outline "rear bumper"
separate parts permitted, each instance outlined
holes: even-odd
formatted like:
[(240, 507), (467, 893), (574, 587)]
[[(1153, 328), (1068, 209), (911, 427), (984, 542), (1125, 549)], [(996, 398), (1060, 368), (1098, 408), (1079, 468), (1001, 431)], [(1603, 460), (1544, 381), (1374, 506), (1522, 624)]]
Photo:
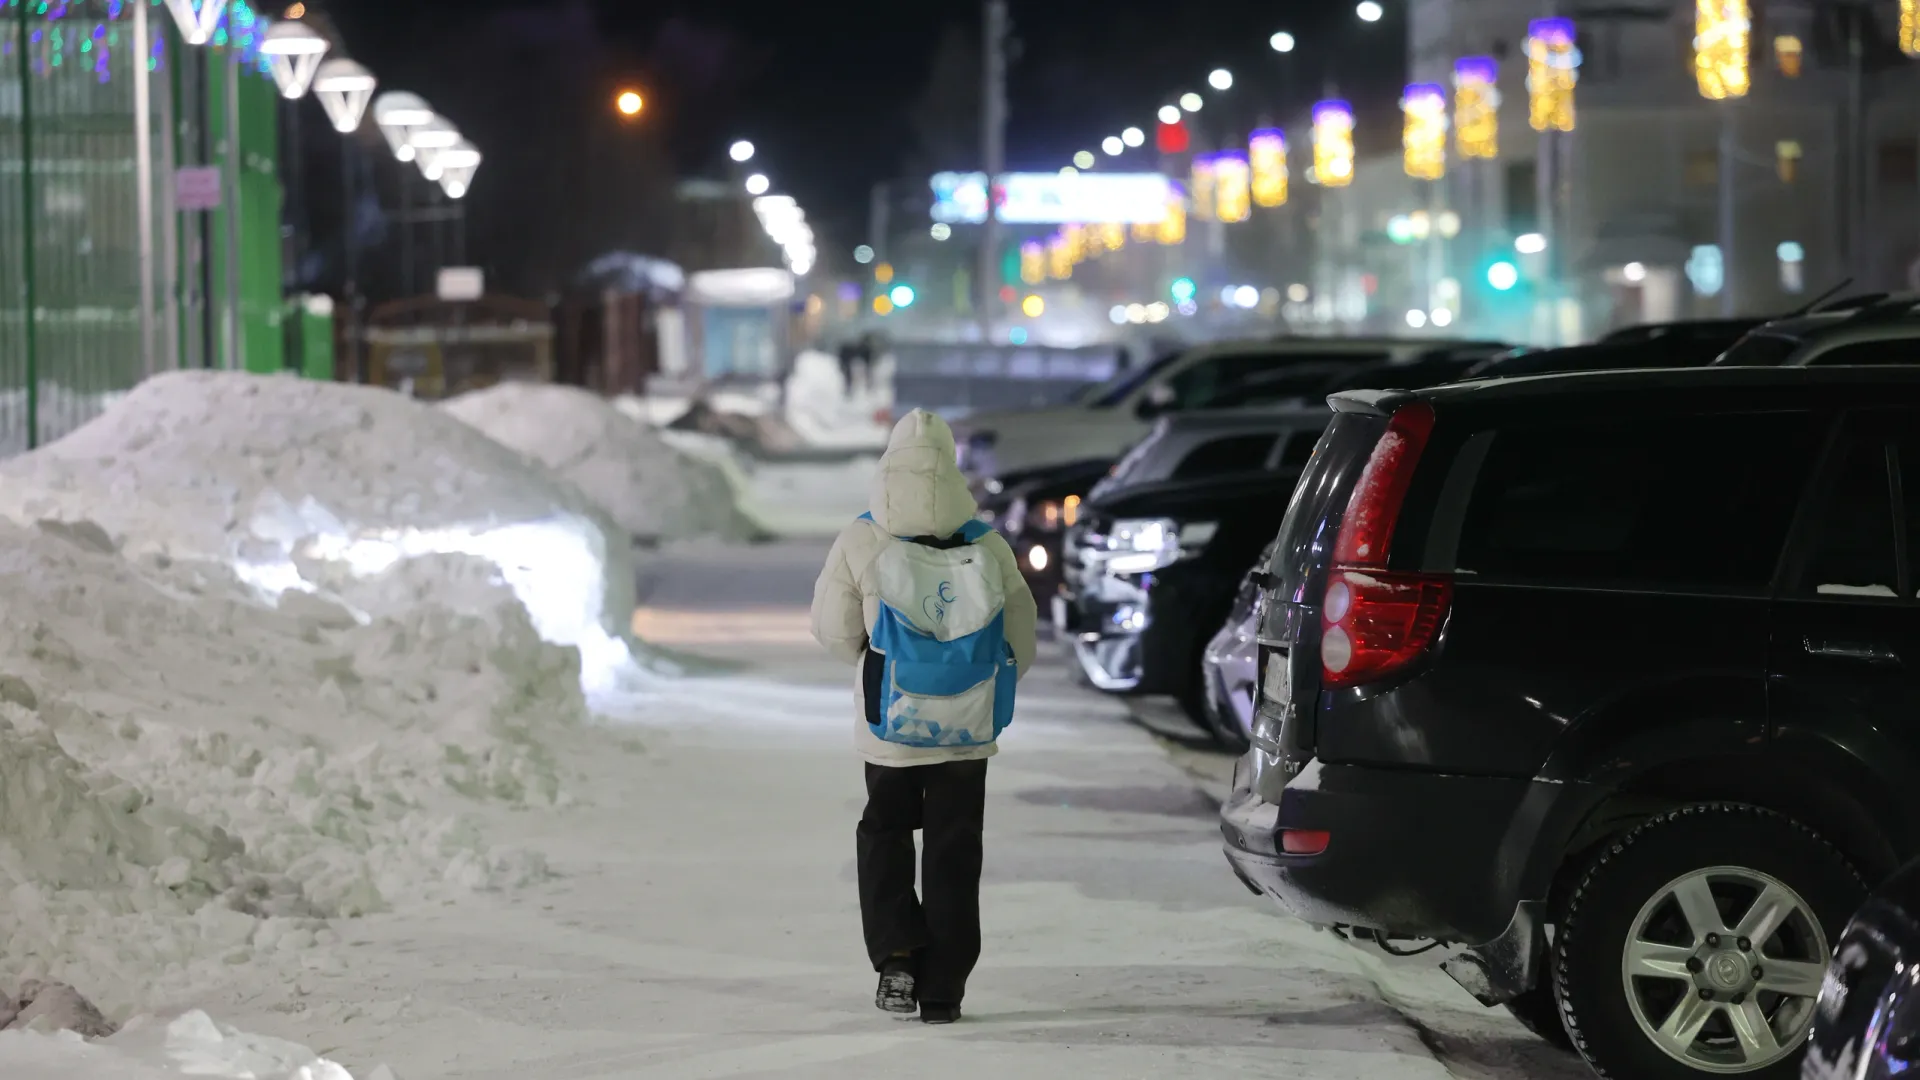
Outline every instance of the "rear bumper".
[[(1310, 762), (1288, 781), (1277, 804), (1255, 793), (1253, 772), (1281, 766), (1257, 746), (1237, 768), (1234, 790), (1222, 810), (1221, 823), (1227, 857), (1237, 875), (1253, 889), (1271, 897), (1298, 918), (1317, 925), (1361, 928), (1394, 937), (1434, 940), (1478, 948), (1496, 968), (1517, 978), (1531, 978), (1536, 920), (1521, 919), (1523, 904), (1543, 902), (1572, 820), (1585, 812), (1592, 787), (1522, 779), (1475, 777)], [(1283, 855), (1278, 838), (1282, 829), (1325, 830), (1332, 836), (1324, 853), (1312, 856)], [(1525, 940), (1516, 949), (1510, 941), (1518, 922)]]

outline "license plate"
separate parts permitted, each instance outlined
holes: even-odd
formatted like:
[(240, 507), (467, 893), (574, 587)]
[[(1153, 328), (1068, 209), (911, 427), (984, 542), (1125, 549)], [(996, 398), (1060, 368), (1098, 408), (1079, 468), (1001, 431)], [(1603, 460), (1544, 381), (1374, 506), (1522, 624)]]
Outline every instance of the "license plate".
[(1063, 634), (1067, 633), (1068, 617), (1068, 608), (1065, 596), (1056, 594), (1051, 599), (1051, 614), (1052, 624), (1056, 634)]
[(1261, 694), (1274, 706), (1277, 713), (1284, 717), (1290, 701), (1291, 688), (1286, 654), (1272, 649), (1266, 655), (1265, 669), (1261, 676)]

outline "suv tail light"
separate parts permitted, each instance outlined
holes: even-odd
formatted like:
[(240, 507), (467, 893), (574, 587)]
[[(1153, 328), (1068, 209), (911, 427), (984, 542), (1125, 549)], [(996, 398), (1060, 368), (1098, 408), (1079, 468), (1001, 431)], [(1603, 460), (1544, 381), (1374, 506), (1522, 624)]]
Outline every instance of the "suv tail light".
[(1332, 688), (1360, 685), (1384, 676), (1414, 661), (1433, 643), (1450, 606), (1452, 582), (1448, 575), (1386, 571), (1388, 555), (1398, 517), (1435, 420), (1432, 407), (1418, 402), (1396, 411), (1374, 448), (1349, 501), (1335, 545), (1334, 562), (1322, 608), (1321, 660), (1324, 686)]

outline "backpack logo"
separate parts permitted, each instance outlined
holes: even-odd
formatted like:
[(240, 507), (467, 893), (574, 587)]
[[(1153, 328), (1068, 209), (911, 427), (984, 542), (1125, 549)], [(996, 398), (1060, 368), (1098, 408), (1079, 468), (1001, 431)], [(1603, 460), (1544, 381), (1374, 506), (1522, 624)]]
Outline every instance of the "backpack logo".
[(953, 589), (951, 582), (941, 581), (934, 593), (923, 600), (922, 609), (929, 619), (935, 622), (944, 622), (948, 606), (957, 602), (958, 598)]

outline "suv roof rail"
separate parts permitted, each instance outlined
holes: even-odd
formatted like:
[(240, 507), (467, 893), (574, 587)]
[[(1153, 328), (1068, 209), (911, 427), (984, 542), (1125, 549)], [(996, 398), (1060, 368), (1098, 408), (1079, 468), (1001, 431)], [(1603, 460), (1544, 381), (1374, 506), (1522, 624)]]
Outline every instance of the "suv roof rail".
[(1855, 280), (1851, 276), (1843, 279), (1829, 289), (1813, 298), (1801, 307), (1787, 313), (1784, 317), (1796, 317), (1814, 313), (1821, 310)]
[(1912, 313), (1920, 303), (1920, 296), (1912, 293), (1884, 294), (1854, 311), (1845, 321), (1850, 322), (1876, 322), (1897, 320)]

